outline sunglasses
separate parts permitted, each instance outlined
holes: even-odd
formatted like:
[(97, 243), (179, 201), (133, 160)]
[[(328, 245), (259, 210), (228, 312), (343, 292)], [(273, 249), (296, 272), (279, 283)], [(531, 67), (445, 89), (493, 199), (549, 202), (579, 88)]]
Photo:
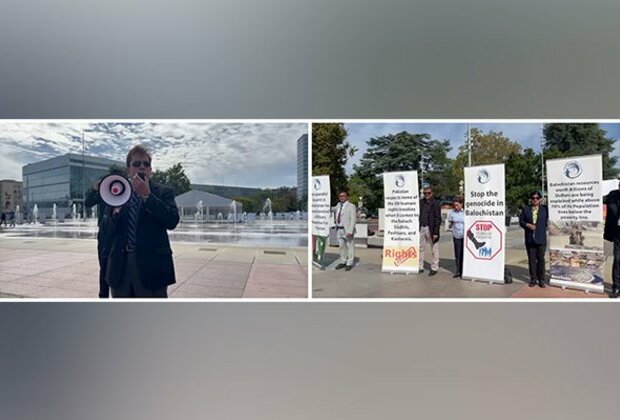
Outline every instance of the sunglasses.
[(431, 192), (423, 192), (423, 195), (430, 195), (433, 193)]
[(541, 198), (542, 197), (534, 196), (530, 198), (533, 200), (540, 200)]
[(149, 168), (151, 164), (150, 165), (150, 161), (133, 161), (131, 165), (135, 168), (138, 168), (142, 165), (147, 168)]

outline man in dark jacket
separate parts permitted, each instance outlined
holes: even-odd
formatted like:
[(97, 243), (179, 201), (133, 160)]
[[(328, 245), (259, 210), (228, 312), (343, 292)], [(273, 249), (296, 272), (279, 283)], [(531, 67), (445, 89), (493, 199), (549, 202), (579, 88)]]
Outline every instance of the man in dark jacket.
[[(606, 200), (607, 210), (604, 231), (604, 239), (613, 243), (612, 287), (611, 297), (617, 297), (620, 293), (620, 182), (619, 183), (618, 189), (610, 192), (607, 196)], [(620, 176), (617, 178), (620, 180)]]
[(439, 248), (438, 244), (441, 224), (441, 210), (439, 202), (434, 199), (432, 187), (426, 184), (423, 188), (423, 198), (420, 205), (420, 273), (423, 272), (424, 255), (427, 248), (431, 248), (432, 254), (431, 269), (428, 276), (434, 276), (437, 272), (439, 265)]
[[(98, 218), (98, 223), (97, 244), (99, 264), (100, 268), (99, 275), (99, 298), (109, 298), (109, 287), (105, 279), (105, 271), (107, 265), (110, 241), (108, 237), (105, 233), (105, 225), (110, 215), (111, 210), (101, 198), (99, 191), (99, 185), (102, 180), (98, 180), (87, 194), (85, 198), (84, 206), (88, 208), (89, 207), (97, 206)], [(123, 175), (123, 172), (114, 171), (110, 172), (119, 175)]]
[(124, 206), (112, 208), (109, 222), (104, 225), (105, 234), (110, 236), (110, 248), (106, 270), (106, 281), (112, 290), (112, 297), (144, 297), (163, 298), (167, 297), (167, 286), (176, 283), (171, 249), (167, 232), (177, 227), (179, 216), (173, 189), (151, 181), (152, 173), (150, 153), (142, 146), (136, 146), (129, 151), (126, 160), (127, 174), (132, 184), (132, 196)]
[(520, 226), (524, 229), (525, 239), (525, 245), (528, 258), (530, 278), (529, 286), (534, 287), (538, 281), (540, 288), (545, 288), (545, 256), (547, 240), (548, 212), (547, 206), (541, 205), (542, 194), (539, 192), (534, 192), (531, 196), (531, 205), (523, 207), (519, 220)]

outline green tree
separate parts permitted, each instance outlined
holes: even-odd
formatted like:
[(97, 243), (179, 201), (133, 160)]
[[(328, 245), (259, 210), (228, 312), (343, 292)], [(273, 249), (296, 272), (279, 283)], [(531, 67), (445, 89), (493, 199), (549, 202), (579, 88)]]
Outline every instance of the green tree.
[(531, 193), (541, 189), (541, 161), (540, 154), (535, 153), (530, 147), (519, 153), (515, 153), (509, 157), (505, 163), (506, 179), (506, 202), (508, 214), (512, 215), (516, 215), (521, 207), (526, 203)]
[[(541, 188), (540, 155), (535, 153), (532, 149), (523, 150), (519, 143), (505, 136), (501, 132), (489, 131), (487, 134), (476, 128), (471, 129), (472, 166), (504, 163), (506, 180), (506, 203), (509, 214), (514, 214), (518, 211), (519, 207), (526, 203), (530, 193)], [(452, 169), (453, 179), (460, 181), (464, 176), (464, 169), (468, 163), (468, 148), (466, 144), (459, 148), (459, 152), (453, 162)]]
[(413, 134), (406, 132), (371, 138), (367, 141), (368, 147), (359, 164), (354, 166), (355, 177), (359, 180), (359, 184), (364, 186), (367, 193), (363, 195), (365, 206), (371, 211), (383, 206), (383, 181), (381, 176), (384, 172), (417, 170), (424, 183), (431, 183), (438, 197), (446, 194), (444, 179), (449, 173), (450, 161), (446, 154), (450, 151), (449, 141), (432, 140), (430, 134)]
[[(504, 163), (511, 157), (521, 152), (521, 146), (516, 142), (503, 135), (502, 132), (489, 131), (488, 133), (484, 133), (480, 130), (476, 128), (471, 128), (471, 144), (472, 166), (495, 164)], [(453, 176), (459, 180), (463, 179), (463, 170), (468, 164), (468, 144), (460, 146), (456, 157), (453, 162)]]
[(614, 155), (614, 140), (606, 137), (606, 131), (595, 123), (553, 123), (551, 124), (545, 124), (543, 129), (544, 141), (544, 155), (545, 159), (549, 159), (598, 154), (602, 154), (603, 168), (603, 178), (607, 179), (615, 177), (619, 171), (614, 167), (617, 162), (618, 157)]
[(349, 158), (353, 156), (357, 149), (345, 140), (348, 134), (343, 123), (320, 123), (312, 125), (312, 172), (314, 176), (326, 175), (330, 175), (330, 182), (332, 202), (336, 203), (338, 192), (347, 188), (347, 177), (344, 168)]
[(174, 189), (175, 195), (180, 195), (190, 190), (190, 181), (185, 173), (181, 163), (178, 163), (167, 169), (162, 171), (158, 170), (153, 173), (153, 181), (166, 185)]

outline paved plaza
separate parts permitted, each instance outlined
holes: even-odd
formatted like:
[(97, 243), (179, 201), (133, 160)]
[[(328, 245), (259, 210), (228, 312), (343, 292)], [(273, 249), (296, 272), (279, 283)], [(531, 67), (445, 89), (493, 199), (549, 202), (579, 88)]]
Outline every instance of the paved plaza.
[[(307, 298), (307, 250), (303, 248), (269, 248), (180, 243), (172, 242), (177, 283), (168, 288), (169, 298)], [(0, 238), (0, 298), (98, 298), (98, 266), (96, 241), (87, 239), (7, 238)]]
[[(506, 240), (507, 253), (506, 258), (506, 266), (513, 275), (513, 284), (492, 284), (452, 278), (455, 268), (452, 239), (450, 233), (443, 233), (440, 242), (440, 267), (436, 276), (428, 277), (429, 265), (425, 263), (425, 272), (418, 275), (412, 275), (381, 273), (381, 262), (382, 248), (356, 248), (356, 264), (352, 271), (334, 270), (339, 251), (337, 247), (327, 247), (325, 256), (327, 269), (323, 271), (313, 266), (312, 272), (313, 282), (313, 297), (318, 298), (607, 298), (607, 295), (548, 286), (544, 289), (528, 287), (529, 276), (527, 265), (527, 258), (523, 244), (523, 232), (519, 227), (509, 227)], [(611, 282), (611, 257), (607, 258), (605, 276), (606, 282)], [(606, 256), (611, 254), (611, 244), (605, 243)], [(606, 290), (610, 289), (610, 284), (605, 283)]]

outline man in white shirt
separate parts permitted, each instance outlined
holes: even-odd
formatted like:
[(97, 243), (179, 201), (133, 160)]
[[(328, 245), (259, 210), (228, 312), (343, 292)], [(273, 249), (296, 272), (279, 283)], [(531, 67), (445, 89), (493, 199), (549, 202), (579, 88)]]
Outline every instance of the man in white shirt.
[(338, 194), (339, 202), (336, 207), (335, 216), (335, 221), (340, 250), (340, 262), (335, 269), (341, 269), (346, 267), (346, 271), (352, 270), (354, 259), (354, 238), (356, 219), (356, 206), (352, 203), (348, 201), (348, 193), (343, 191)]

